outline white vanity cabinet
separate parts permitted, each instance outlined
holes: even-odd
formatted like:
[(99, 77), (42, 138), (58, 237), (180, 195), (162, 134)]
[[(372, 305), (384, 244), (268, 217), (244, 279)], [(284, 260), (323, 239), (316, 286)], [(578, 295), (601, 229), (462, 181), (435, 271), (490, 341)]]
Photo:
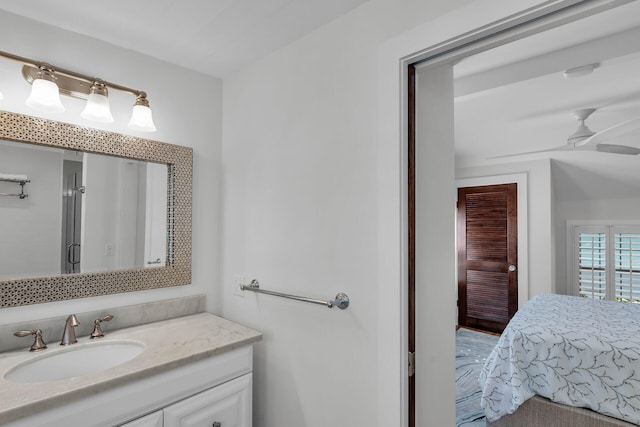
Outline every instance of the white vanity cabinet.
[(153, 413), (121, 425), (120, 427), (251, 427), (252, 407), (252, 374), (248, 373), (240, 377), (187, 398)]
[[(253, 344), (261, 339), (261, 333), (207, 313), (206, 312), (111, 332), (101, 343), (131, 341), (140, 342), (146, 349), (131, 360), (95, 373), (66, 379), (32, 383), (16, 383), (6, 380), (5, 376), (13, 367), (40, 355), (33, 355), (25, 350), (0, 355), (0, 427), (67, 427), (71, 426), (94, 427), (118, 426), (135, 427), (175, 427), (180, 426), (213, 427), (251, 427)], [(87, 338), (79, 339), (78, 345), (96, 345)]]

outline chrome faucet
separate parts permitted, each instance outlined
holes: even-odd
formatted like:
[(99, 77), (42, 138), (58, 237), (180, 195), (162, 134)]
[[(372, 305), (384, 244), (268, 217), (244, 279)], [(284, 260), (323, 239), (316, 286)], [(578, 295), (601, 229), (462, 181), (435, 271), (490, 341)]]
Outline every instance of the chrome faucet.
[(69, 345), (77, 342), (74, 327), (78, 326), (79, 322), (75, 314), (71, 314), (66, 320), (65, 326), (63, 334), (60, 345)]

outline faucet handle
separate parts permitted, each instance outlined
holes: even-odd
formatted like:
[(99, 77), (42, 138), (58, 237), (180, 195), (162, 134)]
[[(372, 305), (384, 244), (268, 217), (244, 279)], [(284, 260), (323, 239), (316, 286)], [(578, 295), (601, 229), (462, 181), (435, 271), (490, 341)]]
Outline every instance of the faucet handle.
[(33, 352), (35, 351), (39, 351), (43, 350), (47, 348), (47, 346), (42, 337), (42, 331), (40, 328), (35, 330), (21, 330), (14, 333), (15, 336), (20, 337), (30, 336), (31, 335), (35, 335), (35, 339), (29, 351)]
[(107, 316), (97, 319), (94, 320), (94, 328), (90, 336), (91, 339), (102, 337), (104, 336), (104, 334), (101, 328), (100, 323), (103, 321), (108, 321), (112, 320), (114, 316), (112, 315), (107, 315)]

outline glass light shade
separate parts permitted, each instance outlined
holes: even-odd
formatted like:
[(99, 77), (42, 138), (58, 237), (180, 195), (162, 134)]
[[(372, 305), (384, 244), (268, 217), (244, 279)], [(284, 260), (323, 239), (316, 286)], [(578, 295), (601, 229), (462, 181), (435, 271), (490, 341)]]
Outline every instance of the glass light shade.
[(25, 102), (26, 105), (37, 110), (48, 112), (64, 112), (65, 109), (61, 102), (58, 87), (54, 82), (40, 78), (33, 80), (31, 94), (30, 95)]
[(127, 126), (131, 129), (146, 132), (153, 132), (157, 130), (153, 122), (152, 117), (152, 112), (150, 108), (146, 106), (142, 105), (134, 105), (131, 118)]
[(110, 111), (109, 100), (107, 96), (95, 93), (89, 94), (84, 110), (81, 113), (81, 117), (93, 121), (105, 123), (111, 123), (115, 121)]

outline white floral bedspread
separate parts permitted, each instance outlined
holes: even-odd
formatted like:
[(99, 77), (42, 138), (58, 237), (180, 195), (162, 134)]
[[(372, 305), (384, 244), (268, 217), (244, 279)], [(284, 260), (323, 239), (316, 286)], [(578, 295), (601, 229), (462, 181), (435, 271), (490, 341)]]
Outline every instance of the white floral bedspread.
[(596, 300), (560, 295), (541, 295), (533, 298), (519, 310), (510, 322), (486, 362), (480, 375), (482, 392), (481, 405), (489, 421), (494, 421), (504, 415), (512, 413), (525, 401), (537, 394), (556, 402), (579, 407), (585, 407), (607, 415), (640, 425), (640, 306), (621, 302)]

